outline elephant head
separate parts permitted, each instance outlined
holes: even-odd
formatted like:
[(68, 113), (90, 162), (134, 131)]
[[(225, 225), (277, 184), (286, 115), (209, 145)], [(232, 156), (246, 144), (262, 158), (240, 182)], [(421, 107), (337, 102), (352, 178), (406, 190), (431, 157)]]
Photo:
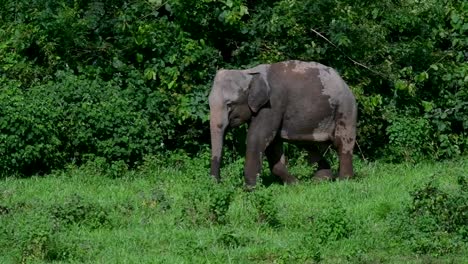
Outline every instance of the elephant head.
[(249, 121), (253, 115), (261, 109), (269, 100), (270, 89), (266, 79), (266, 72), (268, 69), (268, 65), (260, 65), (254, 68), (246, 70), (219, 70), (216, 75), (214, 81), (209, 97), (210, 115), (211, 151), (211, 174), (216, 180), (220, 180), (220, 167), (222, 155), (222, 150), (225, 132), (227, 127), (235, 127), (240, 125)]

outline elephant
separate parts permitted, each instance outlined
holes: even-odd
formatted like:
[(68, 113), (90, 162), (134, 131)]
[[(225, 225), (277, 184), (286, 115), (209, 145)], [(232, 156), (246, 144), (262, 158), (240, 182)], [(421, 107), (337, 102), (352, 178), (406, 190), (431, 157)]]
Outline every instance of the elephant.
[(245, 184), (247, 188), (254, 188), (261, 171), (263, 154), (267, 157), (271, 173), (279, 178), (286, 184), (297, 183), (297, 178), (288, 173), (283, 148), (283, 141), (304, 146), (309, 150), (310, 161), (318, 164), (318, 169), (314, 177), (321, 179), (333, 179), (329, 164), (320, 153), (331, 144), (337, 149), (339, 160), (338, 179), (347, 179), (353, 177), (353, 150), (356, 139), (357, 106), (355, 98), (349, 87), (334, 69), (319, 63), (293, 60), (268, 64), (263, 64), (244, 70), (232, 70), (222, 69), (217, 71), (209, 96), (211, 149), (211, 177), (220, 182), (220, 170), (224, 137), (227, 127), (236, 127), (244, 123), (248, 124), (244, 170)]

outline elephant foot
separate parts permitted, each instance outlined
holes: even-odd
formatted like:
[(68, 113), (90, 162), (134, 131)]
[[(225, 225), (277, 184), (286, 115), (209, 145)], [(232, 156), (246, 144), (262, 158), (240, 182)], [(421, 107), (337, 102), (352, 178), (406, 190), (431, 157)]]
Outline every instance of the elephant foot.
[(317, 181), (329, 181), (333, 179), (333, 175), (331, 169), (322, 169), (320, 170), (319, 170), (314, 174), (313, 179)]
[(297, 178), (293, 176), (291, 176), (285, 179), (283, 179), (283, 183), (286, 185), (293, 185), (298, 183), (299, 182)]
[(222, 178), (218, 177), (212, 175), (212, 178), (215, 183), (221, 183), (221, 179)]
[(349, 180), (353, 177), (350, 175), (345, 175), (343, 176), (339, 176), (338, 175), (337, 180)]
[(255, 185), (244, 185), (244, 191), (247, 192), (251, 192), (255, 191), (256, 187)]

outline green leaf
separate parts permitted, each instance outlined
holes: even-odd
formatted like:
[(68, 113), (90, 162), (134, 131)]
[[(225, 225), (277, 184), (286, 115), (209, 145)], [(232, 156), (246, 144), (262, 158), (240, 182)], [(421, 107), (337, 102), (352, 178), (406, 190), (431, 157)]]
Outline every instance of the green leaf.
[(396, 89), (399, 90), (406, 90), (408, 86), (407, 82), (402, 80), (397, 80), (394, 84)]
[(415, 76), (415, 78), (414, 78), (416, 82), (422, 82), (428, 79), (429, 77), (429, 76), (427, 72), (423, 72)]
[(144, 73), (144, 75), (147, 81), (148, 80), (156, 80), (156, 76), (157, 76), (155, 71), (153, 69), (149, 68), (147, 68)]
[(423, 107), (425, 112), (431, 112), (433, 110), (434, 106), (435, 105), (431, 102), (427, 101), (422, 101), (421, 103)]
[(143, 61), (144, 56), (140, 53), (138, 53), (137, 52), (136, 57), (137, 62), (142, 63)]

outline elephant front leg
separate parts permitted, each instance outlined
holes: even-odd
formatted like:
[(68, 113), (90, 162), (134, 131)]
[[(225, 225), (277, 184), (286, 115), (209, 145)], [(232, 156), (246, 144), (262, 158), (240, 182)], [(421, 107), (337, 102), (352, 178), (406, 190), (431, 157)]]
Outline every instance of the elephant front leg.
[(274, 116), (269, 109), (264, 109), (252, 120), (247, 135), (246, 160), (244, 170), (246, 187), (251, 188), (256, 185), (257, 178), (260, 174), (262, 167), (262, 160), (263, 154), (267, 148), (276, 136), (280, 120), (279, 118), (270, 118)]
[(262, 151), (259, 149), (250, 149), (250, 151), (248, 147), (246, 155), (246, 159), (244, 169), (245, 183), (247, 188), (250, 189), (256, 186), (257, 177), (260, 175), (262, 163)]
[(246, 158), (244, 170), (245, 182), (248, 189), (252, 188), (256, 185), (257, 177), (260, 175), (262, 167), (262, 162), (263, 154), (270, 142), (264, 135), (264, 133), (254, 133), (255, 130), (249, 129), (247, 143)]
[(282, 181), (286, 184), (292, 184), (297, 182), (297, 179), (289, 173), (286, 166), (285, 157), (283, 151), (283, 145), (282, 141), (276, 138), (270, 145), (266, 150), (266, 154), (268, 161), (271, 173), (276, 176), (280, 177)]

